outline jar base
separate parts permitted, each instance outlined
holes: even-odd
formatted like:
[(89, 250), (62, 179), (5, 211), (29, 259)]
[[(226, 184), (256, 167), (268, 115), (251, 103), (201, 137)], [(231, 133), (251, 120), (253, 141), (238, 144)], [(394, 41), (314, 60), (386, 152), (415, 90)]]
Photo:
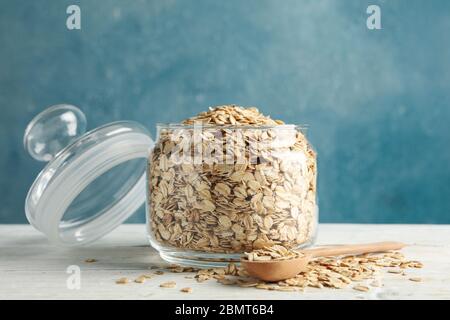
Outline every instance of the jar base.
[(173, 252), (166, 252), (160, 251), (160, 257), (167, 262), (171, 264), (181, 265), (181, 266), (197, 268), (207, 268), (226, 267), (230, 263), (234, 263), (239, 264), (241, 254), (213, 254), (195, 253), (191, 252), (187, 253)]
[[(158, 250), (161, 258), (165, 261), (171, 264), (174, 264), (186, 267), (199, 268), (207, 268), (226, 267), (228, 264), (233, 263), (240, 266), (240, 259), (243, 255), (240, 253), (209, 253), (193, 251), (185, 251), (171, 250), (168, 248), (162, 248), (154, 242), (150, 240), (151, 245)], [(309, 241), (298, 246), (296, 249), (301, 249), (309, 247), (315, 242), (316, 234), (314, 234), (314, 237)]]

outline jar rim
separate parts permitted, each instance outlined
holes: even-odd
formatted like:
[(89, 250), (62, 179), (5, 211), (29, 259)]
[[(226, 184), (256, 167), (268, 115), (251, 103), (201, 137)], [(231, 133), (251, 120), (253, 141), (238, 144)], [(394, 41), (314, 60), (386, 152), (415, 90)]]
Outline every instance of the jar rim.
[(234, 124), (236, 125), (228, 124), (201, 124), (201, 125), (177, 123), (157, 123), (156, 125), (157, 129), (192, 129), (202, 127), (200, 128), (219, 129), (255, 129), (253, 130), (260, 129), (267, 129), (265, 130), (272, 129), (297, 129), (301, 131), (306, 131), (309, 127), (309, 125), (305, 124), (300, 125), (292, 124), (268, 125), (246, 125)]

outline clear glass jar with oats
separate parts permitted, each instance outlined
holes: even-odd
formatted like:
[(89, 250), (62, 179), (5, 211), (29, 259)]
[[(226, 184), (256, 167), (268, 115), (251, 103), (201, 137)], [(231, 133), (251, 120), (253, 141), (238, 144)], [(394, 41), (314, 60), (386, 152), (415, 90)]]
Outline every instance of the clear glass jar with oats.
[(215, 266), (239, 259), (242, 253), (274, 244), (280, 244), (288, 248), (297, 248), (309, 245), (314, 241), (318, 219), (318, 209), (316, 197), (316, 185), (317, 171), (316, 154), (306, 138), (302, 127), (283, 123), (262, 114), (255, 108), (243, 108), (232, 105), (216, 107), (178, 124), (158, 125), (156, 143), (149, 157), (147, 175), (148, 182), (147, 223), (150, 242), (160, 253), (161, 257), (169, 262), (195, 266)]

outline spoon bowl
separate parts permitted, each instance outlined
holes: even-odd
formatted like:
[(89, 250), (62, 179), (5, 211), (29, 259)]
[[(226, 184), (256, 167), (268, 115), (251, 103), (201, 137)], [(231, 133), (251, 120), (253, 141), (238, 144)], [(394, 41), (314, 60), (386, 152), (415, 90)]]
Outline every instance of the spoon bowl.
[(267, 282), (274, 282), (291, 278), (295, 277), (298, 273), (304, 272), (308, 270), (308, 264), (311, 260), (313, 258), (312, 255), (299, 255), (298, 257), (291, 259), (281, 260), (259, 261), (249, 261), (245, 259), (241, 259), (241, 264), (245, 269), (250, 276), (263, 280)]
[(383, 252), (391, 250), (398, 250), (404, 247), (405, 244), (398, 242), (376, 242), (378, 243), (373, 243), (353, 245), (344, 245), (311, 249), (298, 250), (299, 256), (293, 259), (279, 260), (255, 261), (250, 261), (246, 259), (241, 259), (241, 264), (250, 276), (269, 282), (275, 282), (295, 277), (299, 273), (304, 272), (308, 270), (308, 264), (314, 257), (356, 255), (367, 253)]

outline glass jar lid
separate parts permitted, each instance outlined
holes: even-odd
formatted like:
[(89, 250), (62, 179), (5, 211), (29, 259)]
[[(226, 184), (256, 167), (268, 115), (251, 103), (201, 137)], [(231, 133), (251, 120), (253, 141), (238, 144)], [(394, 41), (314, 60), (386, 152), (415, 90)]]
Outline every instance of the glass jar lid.
[(139, 123), (131, 121), (122, 121), (109, 123), (86, 133), (86, 119), (82, 111), (75, 106), (62, 104), (50, 107), (39, 114), (30, 122), (25, 131), (24, 146), (31, 156), (37, 160), (48, 162), (32, 184), (25, 201), (25, 210), (28, 221), (37, 229), (45, 234), (52, 243), (74, 246), (92, 242), (113, 230), (139, 209), (146, 199), (145, 188), (147, 160), (148, 155), (154, 144), (149, 132)]

